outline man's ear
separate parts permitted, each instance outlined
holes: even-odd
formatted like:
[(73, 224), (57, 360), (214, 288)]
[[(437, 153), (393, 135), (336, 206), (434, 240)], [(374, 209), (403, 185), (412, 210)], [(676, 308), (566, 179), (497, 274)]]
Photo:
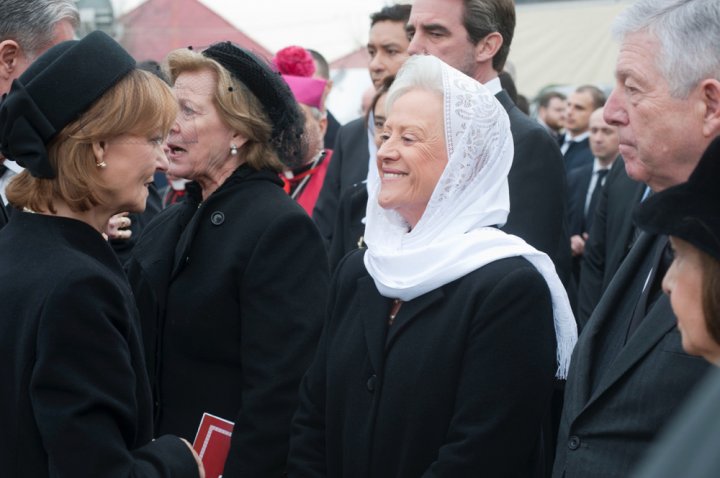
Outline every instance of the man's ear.
[(18, 61), (23, 54), (21, 49), (17, 42), (13, 40), (5, 40), (0, 43), (0, 78), (7, 81), (11, 78), (14, 78), (14, 74), (18, 65)]
[(492, 58), (497, 54), (503, 43), (503, 36), (498, 32), (492, 32), (479, 41), (475, 47), (475, 59), (477, 63), (492, 61)]
[(713, 79), (707, 79), (702, 81), (699, 86), (701, 90), (701, 96), (704, 106), (703, 130), (703, 134), (707, 137), (712, 139), (720, 134), (720, 81)]

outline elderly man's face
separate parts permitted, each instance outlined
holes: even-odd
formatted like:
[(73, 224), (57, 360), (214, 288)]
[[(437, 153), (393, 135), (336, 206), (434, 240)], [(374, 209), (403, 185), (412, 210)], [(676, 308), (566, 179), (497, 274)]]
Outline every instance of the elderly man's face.
[(646, 183), (656, 192), (687, 180), (709, 141), (702, 133), (704, 104), (696, 87), (686, 99), (675, 98), (670, 95), (669, 86), (656, 65), (660, 44), (650, 33), (634, 33), (626, 36), (621, 46), (616, 69), (616, 86), (605, 107), (604, 117), (607, 123), (618, 127), (620, 152), (624, 159), (627, 172), (631, 178)]

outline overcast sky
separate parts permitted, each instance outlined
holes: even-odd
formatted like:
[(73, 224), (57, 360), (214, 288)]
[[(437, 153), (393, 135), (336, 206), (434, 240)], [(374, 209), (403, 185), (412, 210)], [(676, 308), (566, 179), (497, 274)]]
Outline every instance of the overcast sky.
[[(228, 21), (273, 52), (292, 43), (320, 51), (331, 61), (357, 48), (366, 44), (369, 27), (369, 15), (387, 4), (397, 3), (391, 0), (311, 0), (307, 1), (291, 0), (199, 0), (204, 4), (220, 14)], [(143, 0), (112, 0), (117, 17), (140, 4)]]

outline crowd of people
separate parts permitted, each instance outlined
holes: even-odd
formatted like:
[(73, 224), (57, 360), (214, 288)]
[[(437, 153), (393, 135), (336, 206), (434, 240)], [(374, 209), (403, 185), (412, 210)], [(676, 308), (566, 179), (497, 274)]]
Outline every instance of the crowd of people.
[(321, 53), (291, 44), (267, 59), (221, 38), (207, 48), (172, 50), (162, 61), (137, 63), (115, 40), (98, 31), (73, 40), (81, 17), (72, 0), (4, 0), (0, 25), (0, 305), (1, 429), (8, 439), (0, 451), (2, 476), (205, 477), (203, 461), (191, 444), (205, 412), (234, 423), (222, 477), (323, 477), (710, 478), (720, 475), (720, 421), (715, 409), (720, 389), (720, 275), (720, 141), (720, 5), (714, 0), (636, 0), (613, 22), (619, 46), (615, 86), (608, 96), (594, 85), (580, 85), (569, 94), (547, 90), (537, 100), (537, 118), (530, 117), (506, 64), (516, 26), (514, 0), (423, 0), (387, 6), (370, 16), (368, 71), (374, 87), (364, 116), (340, 126), (324, 105), (333, 84)]

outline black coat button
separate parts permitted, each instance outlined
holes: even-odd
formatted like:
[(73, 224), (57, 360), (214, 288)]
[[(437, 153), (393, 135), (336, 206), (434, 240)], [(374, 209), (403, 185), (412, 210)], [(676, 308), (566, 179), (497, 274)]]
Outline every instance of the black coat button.
[(223, 213), (219, 211), (216, 211), (211, 214), (211, 218), (210, 219), (213, 225), (218, 226), (222, 224), (224, 222), (225, 218)]
[(372, 375), (368, 380), (366, 385), (369, 392), (374, 392), (376, 385), (377, 378), (376, 375)]
[(571, 450), (577, 450), (580, 446), (581, 441), (579, 437), (575, 436), (570, 436), (568, 442), (568, 448)]

